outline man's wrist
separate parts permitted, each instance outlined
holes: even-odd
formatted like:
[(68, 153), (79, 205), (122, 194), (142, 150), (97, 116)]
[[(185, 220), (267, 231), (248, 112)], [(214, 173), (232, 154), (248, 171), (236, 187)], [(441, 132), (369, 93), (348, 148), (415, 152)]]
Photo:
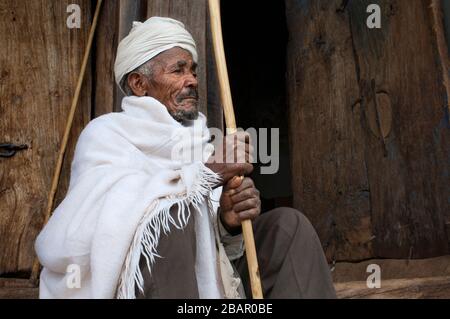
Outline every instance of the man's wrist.
[(219, 207), (219, 219), (221, 224), (226, 232), (230, 235), (234, 237), (240, 235), (242, 232), (242, 228), (241, 226), (235, 227), (231, 227), (226, 224), (223, 219), (222, 211), (221, 211)]

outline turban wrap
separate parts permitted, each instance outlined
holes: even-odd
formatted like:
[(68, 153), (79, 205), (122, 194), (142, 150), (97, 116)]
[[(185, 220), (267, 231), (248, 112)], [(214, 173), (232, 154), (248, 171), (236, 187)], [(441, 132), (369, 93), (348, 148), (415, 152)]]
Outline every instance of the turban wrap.
[(197, 62), (198, 58), (195, 42), (192, 36), (185, 28), (184, 24), (176, 20), (169, 18), (153, 17), (142, 23), (140, 22), (134, 22), (133, 27), (129, 34), (119, 44), (114, 68), (115, 72), (115, 79), (117, 84), (121, 87), (121, 82), (125, 75), (139, 67), (161, 53), (175, 47), (180, 47), (189, 51), (192, 55), (194, 61)]

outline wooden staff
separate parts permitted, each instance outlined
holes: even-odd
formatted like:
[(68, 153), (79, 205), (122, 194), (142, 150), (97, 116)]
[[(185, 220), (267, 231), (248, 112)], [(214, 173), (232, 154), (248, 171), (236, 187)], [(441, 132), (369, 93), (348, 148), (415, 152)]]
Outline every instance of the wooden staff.
[[(223, 43), (220, 7), (220, 0), (209, 0), (209, 7), (213, 45), (221, 95), (221, 101), (224, 111), (226, 125), (230, 134), (234, 133), (237, 131), (229, 81)], [(255, 245), (251, 220), (246, 220), (242, 222), (242, 228), (245, 245), (247, 261), (251, 284), (253, 299), (263, 299), (262, 289)]]
[[(51, 216), (53, 206), (58, 184), (60, 178), (64, 155), (66, 150), (71, 129), (82, 86), (87, 65), (93, 41), (95, 32), (97, 25), (101, 7), (103, 0), (98, 0), (87, 43), (87, 46), (85, 50), (80, 73), (69, 113), (64, 133), (60, 147), (52, 181), (50, 192), (48, 196), (47, 207), (44, 217), (44, 227)], [(30, 279), (33, 283), (36, 283), (39, 275), (40, 269), (39, 259), (35, 258)]]

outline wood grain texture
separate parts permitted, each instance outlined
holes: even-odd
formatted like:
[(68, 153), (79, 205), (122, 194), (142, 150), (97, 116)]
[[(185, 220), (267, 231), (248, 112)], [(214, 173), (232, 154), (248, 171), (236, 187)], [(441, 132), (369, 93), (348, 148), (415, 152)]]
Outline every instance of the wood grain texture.
[[(422, 258), (442, 255), (448, 252), (447, 235), (445, 229), (445, 214), (450, 211), (449, 161), (450, 155), (449, 122), (447, 104), (448, 98), (442, 71), (436, 36), (433, 31), (433, 20), (430, 1), (412, 1), (408, 2), (393, 0), (373, 1), (350, 1), (348, 6), (360, 93), (362, 98), (361, 113), (367, 113), (363, 123), (365, 144), (365, 156), (370, 192), (372, 224), (374, 235), (374, 255), (386, 258)], [(374, 97), (382, 92), (390, 99), (392, 128), (387, 137), (377, 137), (367, 127), (367, 114), (372, 109), (380, 126), (388, 119)], [(365, 24), (366, 8), (371, 3), (378, 3), (382, 11), (382, 28), (370, 30)]]
[(10, 279), (0, 278), (0, 299), (38, 299), (39, 293), (39, 289), (35, 287), (31, 284), (29, 280), (23, 279)]
[[(394, 258), (423, 258), (443, 255), (449, 251), (445, 226), (448, 219), (450, 188), (448, 183), (450, 150), (448, 100), (430, 5), (429, 1), (310, 1), (286, 0), (288, 24), (290, 31), (288, 77), (294, 204), (312, 220), (325, 247), (328, 258), (338, 260), (360, 260), (373, 257)], [(367, 29), (367, 5), (378, 3), (382, 10), (382, 29)]]
[[(71, 166), (77, 141), (81, 132), (92, 118), (92, 85), (92, 50), (91, 52), (83, 81), (83, 83), (68, 142), (64, 158), (61, 174), (59, 181), (54, 203), (54, 209), (61, 203), (65, 196), (70, 182)], [(64, 101), (63, 109), (67, 108), (62, 119), (58, 119), (58, 126), (61, 126), (59, 135), (53, 143), (57, 143), (57, 150), (54, 156), (56, 157), (67, 121), (68, 113), (75, 92), (76, 82), (80, 73), (82, 60), (86, 49), (88, 36), (91, 26), (92, 17), (96, 2), (85, 0), (79, 2), (81, 10), (85, 10), (82, 14), (81, 29), (73, 29), (69, 32), (80, 32), (82, 38), (78, 44), (74, 47), (73, 40), (61, 40), (60, 45), (72, 48), (72, 53), (64, 58), (71, 61), (74, 69), (73, 71), (74, 82), (70, 84), (70, 101), (67, 106)], [(52, 164), (52, 175), (56, 164)]]
[(332, 275), (334, 283), (340, 283), (358, 281), (365, 281), (370, 274), (366, 271), (369, 265), (375, 264), (380, 267), (382, 280), (395, 279), (407, 279), (416, 278), (437, 277), (450, 276), (450, 255), (444, 255), (446, 256), (424, 259), (413, 259), (409, 260), (405, 259), (372, 259), (356, 263), (352, 262), (342, 262), (336, 263), (333, 267)]
[(94, 96), (93, 117), (97, 117), (104, 114), (109, 113), (114, 111), (116, 102), (115, 98), (119, 89), (115, 83), (114, 70), (114, 65), (119, 38), (119, 18), (118, 20), (120, 0), (109, 0), (104, 2), (97, 29), (95, 44), (95, 70), (92, 70), (94, 79), (95, 92)]
[[(446, 6), (446, 2), (442, 2), (438, 0), (432, 0), (431, 5), (432, 27), (437, 43), (437, 51), (439, 52), (439, 56), (442, 76), (447, 98), (446, 105), (448, 109), (447, 114), (447, 128), (449, 128), (450, 106), (450, 99), (448, 98), (450, 95), (450, 73), (449, 75), (450, 65), (449, 45), (447, 42), (449, 37), (445, 33), (445, 20), (449, 20), (448, 10), (444, 20), (444, 6)], [(443, 213), (446, 220), (446, 230), (450, 250), (450, 209)], [(446, 171), (446, 177), (449, 177), (448, 171)], [(444, 120), (443, 124), (445, 124)]]
[[(34, 255), (33, 245), (36, 235), (41, 229), (44, 210), (59, 146), (79, 71), (90, 24), (91, 4), (88, 0), (70, 1), (33, 0), (28, 2), (4, 1), (0, 2), (0, 31), (3, 36), (3, 44), (0, 48), (0, 139), (4, 141), (30, 145), (29, 150), (20, 153), (11, 159), (0, 159), (0, 259), (0, 276), (15, 275), (25, 278), (30, 270)], [(86, 79), (75, 120), (64, 169), (67, 173), (76, 139), (81, 129), (90, 120), (90, 74)], [(80, 4), (82, 12), (82, 29), (68, 29), (66, 25), (67, 14), (66, 9), (70, 3)], [(63, 175), (58, 199), (61, 199), (67, 186), (68, 174)]]
[(355, 107), (360, 97), (353, 51), (349, 18), (341, 8), (342, 1), (308, 1), (286, 0), (287, 23), (290, 35), (288, 45), (287, 84), (288, 88), (291, 164), (294, 207), (300, 210), (309, 218), (316, 229), (323, 244), (329, 260), (365, 259), (373, 255), (369, 186), (364, 159), (364, 148), (363, 129), (361, 125), (361, 110)]
[(206, 23), (206, 57), (207, 97), (207, 113), (208, 127), (212, 127), (217, 128), (223, 131), (224, 129), (224, 118), (223, 109), (221, 105), (220, 96), (220, 90), (217, 75), (216, 64), (214, 56), (213, 46), (212, 41), (212, 37), (210, 25), (209, 8), (207, 8)]
[[(117, 46), (123, 38), (127, 36), (131, 29), (134, 21), (145, 21), (146, 17), (147, 5), (147, 0), (118, 0), (118, 4), (119, 6), (118, 10), (117, 23), (118, 30), (117, 31), (118, 38), (117, 39)], [(121, 102), (125, 94), (115, 85), (114, 94), (114, 111), (121, 111)], [(114, 61), (117, 48), (116, 46), (113, 51)]]
[(119, 6), (118, 23), (119, 27), (118, 32), (119, 40), (123, 39), (130, 31), (132, 27), (134, 21), (143, 21), (146, 19), (147, 5), (147, 0), (132, 0), (134, 1), (126, 0), (118, 0)]
[(432, 277), (430, 278), (402, 279), (388, 280), (382, 281), (381, 289), (373, 289), (367, 288), (366, 282), (352, 282), (335, 284), (335, 287), (338, 298), (343, 299), (450, 299), (450, 277)]
[(134, 1), (124, 0), (113, 0), (109, 1), (105, 1), (97, 32), (95, 53), (96, 59), (93, 71), (95, 88), (94, 115), (95, 117), (115, 111), (121, 111), (121, 102), (124, 95), (116, 84), (114, 74), (114, 65), (117, 51), (117, 47), (121, 40), (128, 34), (131, 29), (133, 21), (144, 21), (147, 8), (147, 3), (143, 0)]

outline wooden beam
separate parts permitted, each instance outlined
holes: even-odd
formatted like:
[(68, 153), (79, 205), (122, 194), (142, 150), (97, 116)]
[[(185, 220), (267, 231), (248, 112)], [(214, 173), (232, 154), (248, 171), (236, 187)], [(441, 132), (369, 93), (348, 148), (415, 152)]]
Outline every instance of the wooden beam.
[(383, 280), (381, 283), (381, 288), (376, 288), (372, 289), (368, 288), (366, 282), (351, 282), (334, 284), (335, 286), (338, 298), (343, 299), (450, 299), (450, 277), (432, 277), (430, 278), (400, 279), (388, 280)]
[(401, 278), (405, 279), (409, 278), (432, 277), (450, 276), (450, 255), (425, 259), (411, 260), (389, 259), (372, 259), (358, 263), (344, 262), (340, 262), (334, 265), (332, 273), (334, 282), (365, 281), (369, 275), (366, 268), (370, 265), (375, 264), (380, 267), (382, 279), (396, 279)]
[(25, 279), (12, 279), (0, 278), (0, 299), (38, 299), (38, 293), (39, 288), (33, 286), (29, 280)]

